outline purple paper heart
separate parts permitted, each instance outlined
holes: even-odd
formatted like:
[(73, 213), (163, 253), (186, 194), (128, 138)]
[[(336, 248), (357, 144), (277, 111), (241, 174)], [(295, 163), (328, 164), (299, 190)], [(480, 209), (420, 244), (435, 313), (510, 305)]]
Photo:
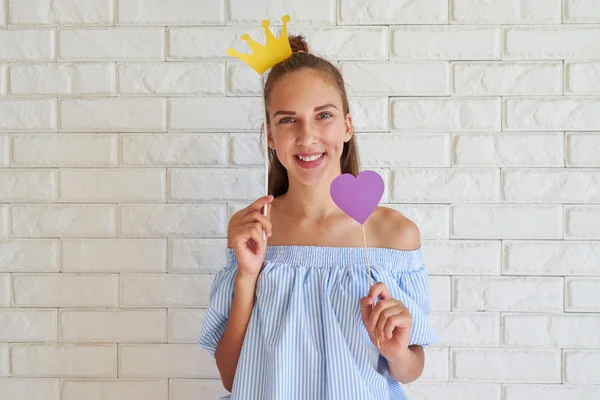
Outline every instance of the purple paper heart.
[(350, 173), (340, 175), (333, 180), (330, 187), (330, 193), (333, 200), (344, 212), (361, 224), (363, 224), (370, 215), (377, 207), (382, 197), (384, 190), (384, 182), (380, 175), (373, 171), (367, 170), (358, 174), (356, 178)]

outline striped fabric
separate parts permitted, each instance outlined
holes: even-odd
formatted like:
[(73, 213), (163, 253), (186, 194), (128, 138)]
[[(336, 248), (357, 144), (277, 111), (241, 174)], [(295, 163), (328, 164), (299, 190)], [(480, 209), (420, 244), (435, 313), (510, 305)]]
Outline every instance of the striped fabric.
[[(231, 395), (221, 399), (271, 400), (371, 399), (376, 400), (407, 399), (400, 384), (390, 377), (386, 360), (371, 342), (361, 318), (359, 299), (369, 292), (369, 283), (364, 248), (301, 246), (268, 246), (266, 252), (264, 266), (257, 282), (255, 303), (240, 356)], [(402, 250), (383, 248), (368, 248), (373, 282), (383, 281), (394, 297), (404, 303), (413, 317), (413, 327), (409, 343), (427, 346), (437, 339), (427, 319), (430, 309), (430, 297), (426, 269), (422, 260), (422, 249)], [(214, 357), (217, 344), (224, 331), (232, 302), (237, 265), (234, 252), (229, 248), (227, 265), (215, 276), (209, 296), (209, 306), (199, 338), (199, 344)]]

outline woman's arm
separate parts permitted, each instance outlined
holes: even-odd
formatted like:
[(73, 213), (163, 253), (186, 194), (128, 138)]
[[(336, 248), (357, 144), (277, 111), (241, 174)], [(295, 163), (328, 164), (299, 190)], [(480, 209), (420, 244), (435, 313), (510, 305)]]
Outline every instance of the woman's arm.
[(404, 384), (412, 382), (419, 378), (423, 371), (424, 367), (424, 362), (425, 356), (423, 347), (418, 345), (413, 345), (408, 347), (407, 352), (405, 357), (395, 360), (388, 360), (388, 369), (392, 378), (399, 382)]
[(235, 280), (235, 287), (232, 305), (230, 313), (225, 330), (217, 346), (215, 355), (216, 363), (220, 373), (222, 382), (226, 390), (231, 393), (235, 374), (245, 335), (253, 308), (255, 295), (256, 283), (259, 276), (250, 276), (237, 274)]

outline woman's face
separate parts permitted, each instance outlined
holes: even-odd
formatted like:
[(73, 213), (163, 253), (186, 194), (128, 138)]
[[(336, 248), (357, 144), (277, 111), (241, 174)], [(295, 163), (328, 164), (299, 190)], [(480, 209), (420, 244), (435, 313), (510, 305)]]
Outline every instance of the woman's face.
[(313, 185), (325, 179), (329, 182), (341, 173), (340, 160), (344, 143), (349, 141), (352, 135), (352, 122), (350, 114), (344, 115), (341, 96), (336, 88), (318, 73), (309, 69), (303, 69), (286, 75), (277, 82), (272, 90), (267, 106), (270, 123), (268, 129), (269, 147), (275, 150), (280, 161), (287, 171), (290, 180), (295, 179), (306, 185)]

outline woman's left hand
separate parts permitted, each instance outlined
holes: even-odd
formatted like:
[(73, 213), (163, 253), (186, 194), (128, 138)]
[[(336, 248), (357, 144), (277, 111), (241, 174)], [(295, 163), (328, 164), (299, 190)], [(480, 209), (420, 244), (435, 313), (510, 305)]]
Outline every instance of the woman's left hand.
[[(381, 281), (371, 287), (368, 295), (360, 299), (360, 304), (362, 319), (371, 340), (376, 347), (378, 336), (379, 338), (380, 347), (379, 351), (387, 360), (399, 360), (405, 357), (410, 351), (408, 347), (412, 325), (412, 317), (409, 311), (402, 302), (393, 298), (385, 284)], [(378, 296), (380, 299), (373, 309), (372, 305)]]

